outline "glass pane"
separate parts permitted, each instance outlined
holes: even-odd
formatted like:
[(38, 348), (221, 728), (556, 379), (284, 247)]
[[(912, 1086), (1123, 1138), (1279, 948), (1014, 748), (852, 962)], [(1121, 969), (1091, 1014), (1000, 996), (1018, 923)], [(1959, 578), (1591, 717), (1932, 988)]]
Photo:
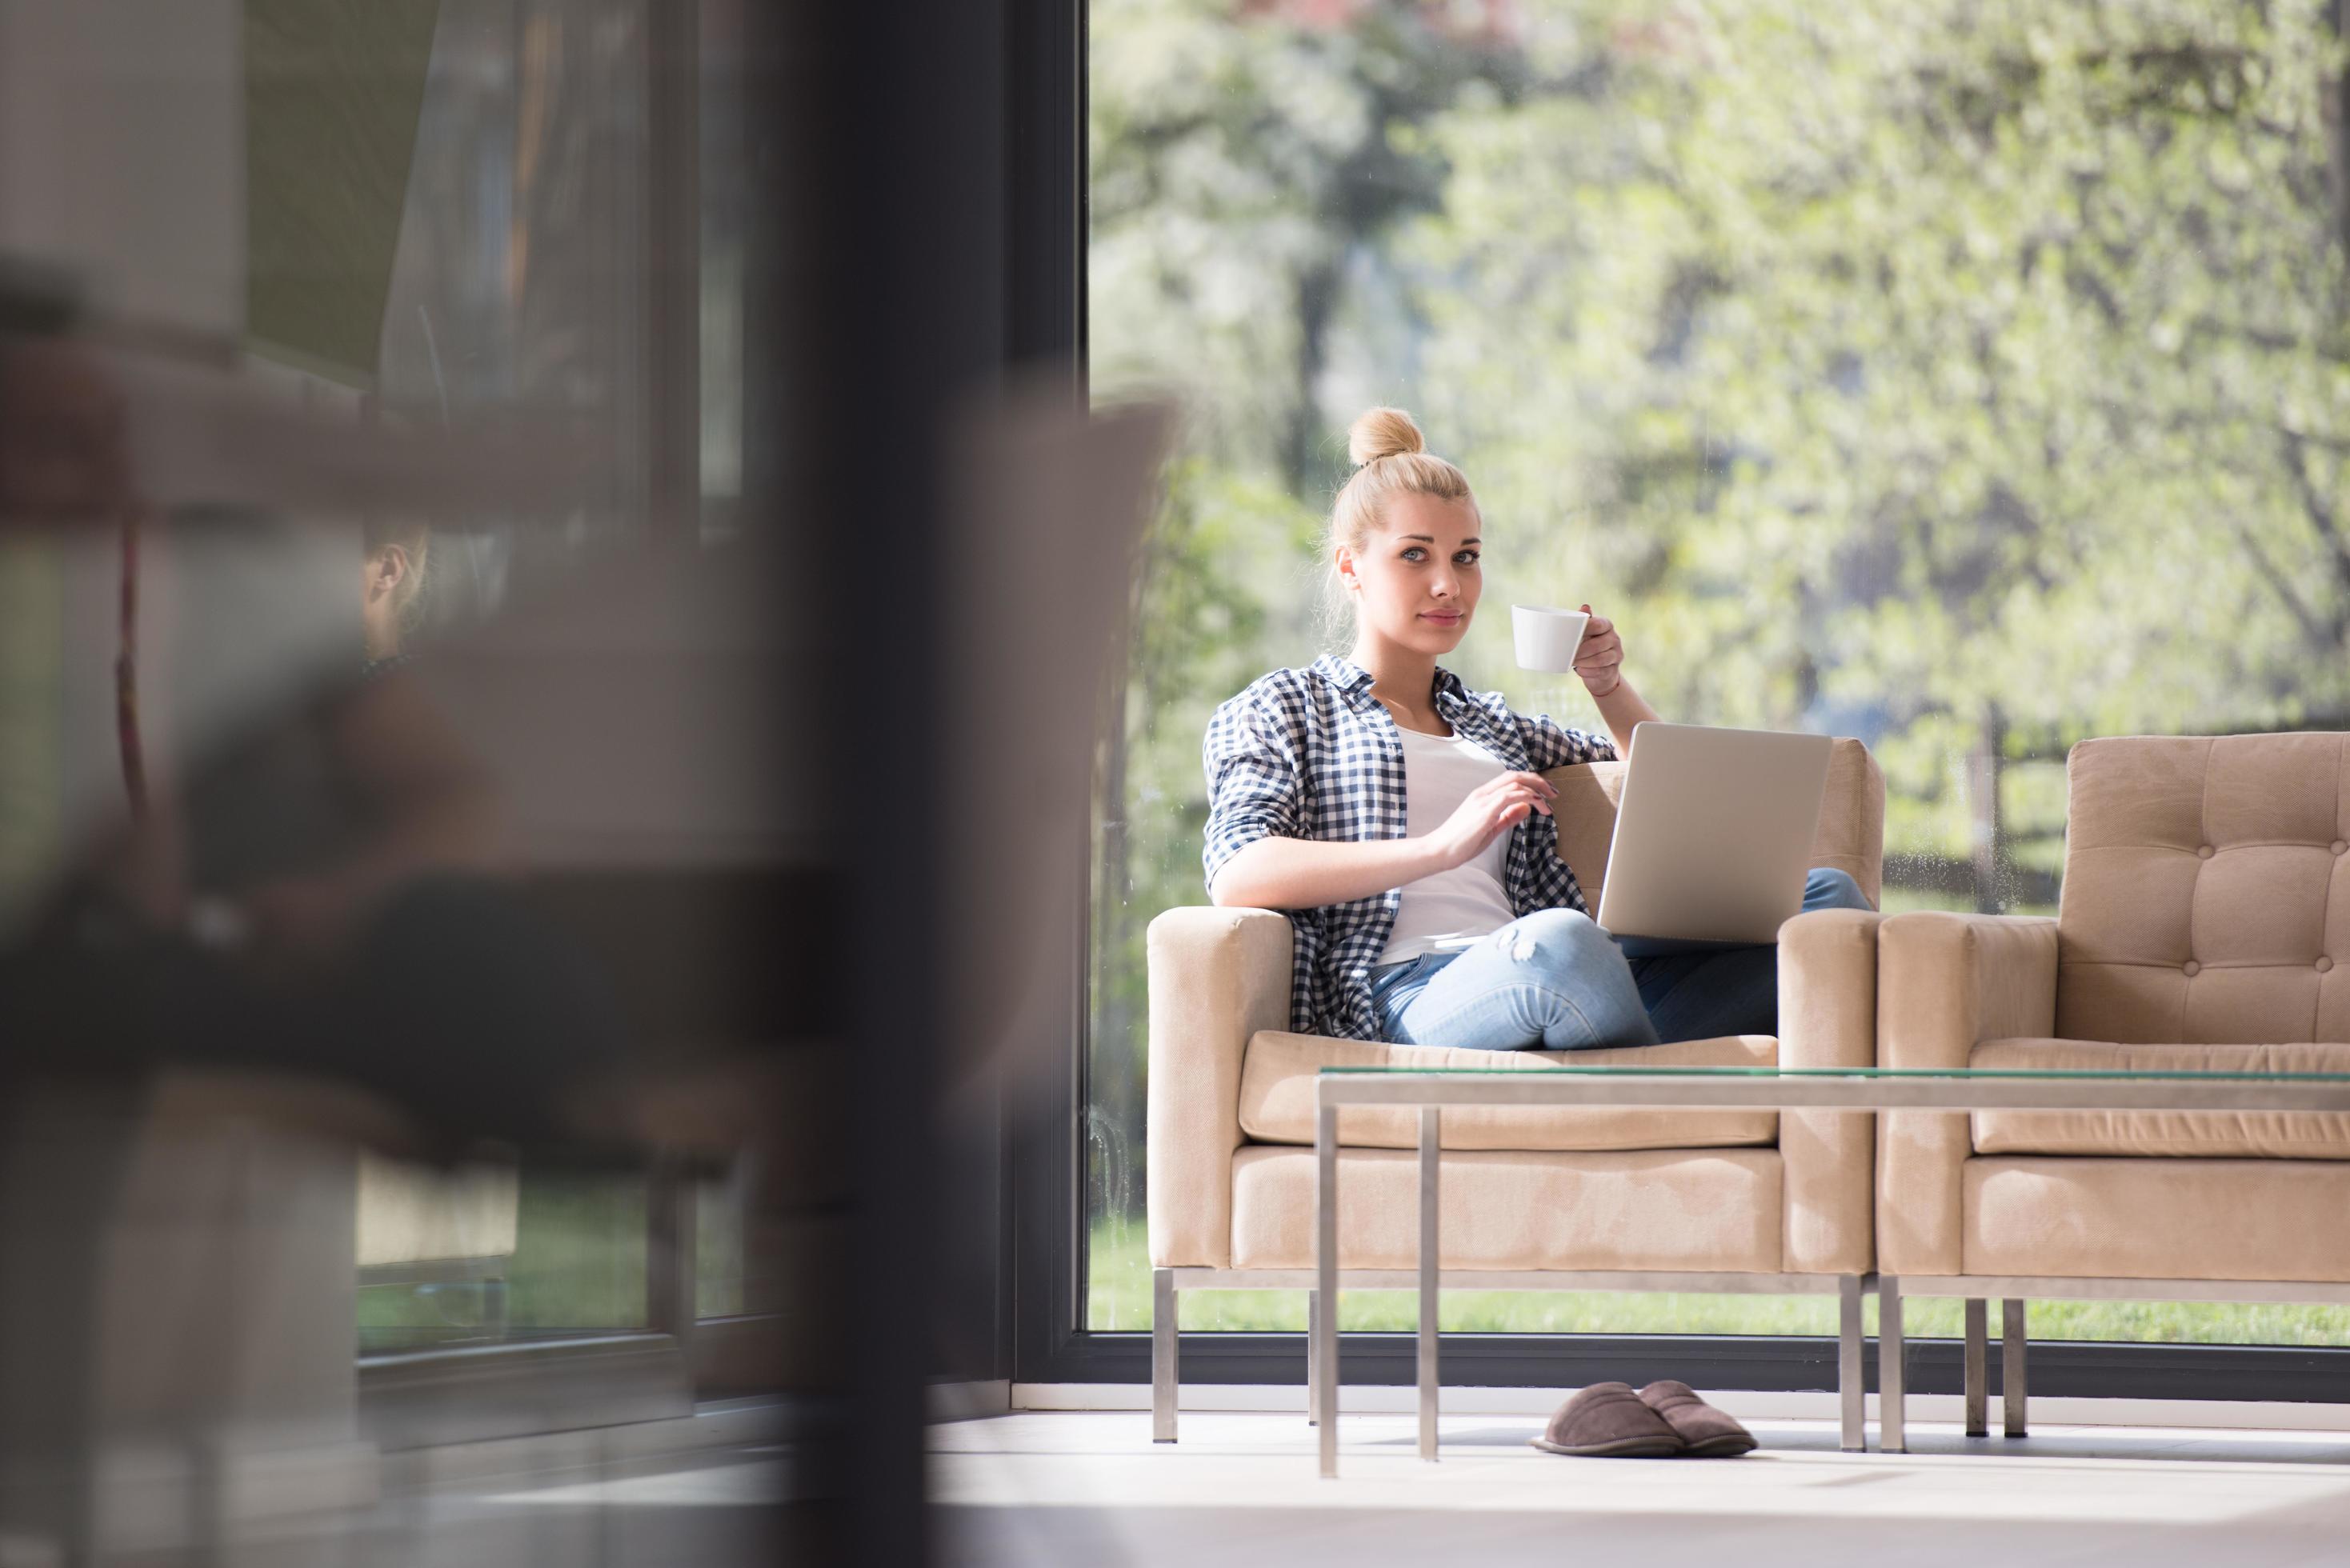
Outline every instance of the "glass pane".
[[(360, 1219), (360, 1350), (366, 1354), (643, 1328), (647, 1321), (645, 1185), (640, 1179), (475, 1172), (447, 1178), (426, 1168), (363, 1163)], [(420, 1230), (449, 1238), (442, 1244), (406, 1249), (433, 1254), (384, 1262), (375, 1236), (411, 1236)]]
[[(716, 545), (740, 530), (749, 187), (741, 0), (258, 0), (197, 7), (161, 3), (9, 10), (8, 101), (24, 129), (0, 171), (0, 379), (9, 389), (0, 514), (0, 955), (6, 979), (63, 974), (24, 1017), (77, 1019), (110, 994), (143, 999), (101, 1072), (161, 1060), (335, 1079), (369, 1106), (369, 1145), (432, 1150), (642, 1140), (569, 1120), (627, 1047), (635, 1065), (667, 1067), (687, 1029), (646, 999), (646, 907), (770, 867), (746, 832), (721, 857), (679, 849), (711, 801), (638, 781), (587, 804), (593, 767), (553, 761), (568, 742), (607, 758), (625, 726), (612, 713), (682, 708), (652, 673), (681, 640), (632, 634), (726, 571), (716, 548), (586, 604), (601, 563), (659, 529)], [(648, 1324), (648, 1201), (642, 1179), (539, 1168), (367, 1162), (358, 1210), (359, 1341), (375, 1351), (639, 1329)], [(709, 1311), (744, 1310), (742, 1202), (731, 1190), (703, 1204), (699, 1250)], [(42, 493), (26, 484), (26, 410), (46, 405), (104, 457)], [(680, 771), (761, 801), (774, 794), (732, 757)], [(567, 688), (590, 716), (568, 737), (557, 711)], [(462, 714), (450, 689), (501, 692)], [(515, 1063), (552, 1041), (544, 1073)], [(676, 679), (707, 691), (706, 663)]]
[[(1149, 552), (1124, 722), (1102, 768), (1087, 1142), (1090, 1326), (1137, 1329), (1150, 1311), (1140, 1223), (1145, 926), (1165, 908), (1202, 903), (1201, 738), (1211, 710), (1258, 675), (1323, 650), (1316, 542), (1353, 416), (1374, 402), (1404, 405), (1476, 484), (1487, 534), (1486, 605), (1594, 603), (1623, 627), (1633, 679), (1667, 718), (1859, 736), (1887, 774), (1885, 908), (2053, 913), (2062, 868), (2066, 748), (2086, 734), (2337, 727), (2350, 711), (2350, 574), (2334, 498), (2350, 493), (2350, 279), (2328, 116), (2345, 51), (2322, 13), (2231, 0), (2198, 9), (1905, 4), (1654, 6), (1636, 0), (1470, 5), (1394, 0), (1091, 0), (1090, 358), (1097, 397), (1174, 386), (1191, 416)], [(1821, 1332), (1825, 1303), (1461, 1296), (1445, 1308), (1463, 1326)], [(2320, 1309), (2035, 1305), (2034, 1332), (2120, 1338), (2324, 1339), (2341, 1325)], [(1481, 625), (1451, 662), (1471, 684), (1596, 728), (1587, 699), (1512, 668), (1505, 635)], [(1295, 1296), (1189, 1295), (1185, 1322), (1233, 1329), (1302, 1325)]]
[(705, 1318), (738, 1315), (747, 1311), (743, 1194), (740, 1175), (733, 1182), (702, 1182), (696, 1195), (697, 1234), (696, 1250), (697, 1270), (696, 1316)]

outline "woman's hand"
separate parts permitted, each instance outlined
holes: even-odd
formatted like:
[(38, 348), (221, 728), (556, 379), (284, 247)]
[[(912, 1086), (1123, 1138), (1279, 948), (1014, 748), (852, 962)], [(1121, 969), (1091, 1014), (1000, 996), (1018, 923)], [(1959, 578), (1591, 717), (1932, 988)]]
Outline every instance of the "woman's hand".
[(1592, 607), (1586, 603), (1580, 607), (1589, 616), (1572, 666), (1595, 699), (1607, 696), (1620, 685), (1624, 648), (1612, 620), (1592, 612)]
[(1507, 773), (1471, 792), (1447, 821), (1427, 836), (1437, 852), (1440, 869), (1451, 869), (1471, 861), (1484, 850), (1499, 834), (1512, 828), (1534, 812), (1551, 815), (1550, 802), (1559, 792), (1536, 773)]

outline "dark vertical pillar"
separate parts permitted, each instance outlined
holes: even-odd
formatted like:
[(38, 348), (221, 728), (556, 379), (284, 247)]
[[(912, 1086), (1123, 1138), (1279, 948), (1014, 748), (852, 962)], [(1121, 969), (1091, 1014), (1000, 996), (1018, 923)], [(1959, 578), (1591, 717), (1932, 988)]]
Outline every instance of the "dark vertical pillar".
[(847, 1053), (855, 1064), (839, 1116), (853, 1180), (848, 1241), (837, 1279), (844, 1417), (833, 1472), (837, 1504), (824, 1545), (838, 1562), (915, 1563), (929, 1556), (921, 1442), (941, 1243), (942, 1160), (934, 1136), (939, 1060), (952, 1024), (941, 1001), (943, 943), (935, 891), (946, 853), (931, 804), (954, 767), (932, 740), (943, 728), (937, 672), (942, 608), (955, 587), (941, 574), (947, 487), (942, 437), (949, 415), (993, 385), (1005, 358), (1004, 0), (930, 5), (822, 5), (805, 0), (763, 15), (757, 57), (770, 70), (754, 174), (772, 194), (755, 275), (769, 296), (766, 340), (754, 344), (746, 441), (746, 522), (775, 540), (773, 603), (794, 632), (791, 679), (817, 697), (813, 732), (778, 736), (785, 763), (826, 787), (831, 827), (822, 850), (845, 874)]

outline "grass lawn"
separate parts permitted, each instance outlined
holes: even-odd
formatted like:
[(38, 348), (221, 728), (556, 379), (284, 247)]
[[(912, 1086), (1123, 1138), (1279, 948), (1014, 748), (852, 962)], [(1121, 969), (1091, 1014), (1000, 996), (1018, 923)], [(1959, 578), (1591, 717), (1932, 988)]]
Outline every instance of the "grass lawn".
[[(1448, 1330), (1538, 1333), (1761, 1334), (1835, 1334), (1837, 1311), (1834, 1298), (1704, 1294), (1446, 1292), (1440, 1299), (1440, 1321)], [(2350, 1306), (2033, 1301), (2029, 1307), (2031, 1334), (2037, 1340), (2150, 1342), (2325, 1346), (2350, 1344)], [(1093, 1229), (1089, 1258), (1088, 1327), (1097, 1330), (1146, 1331), (1151, 1324), (1150, 1277), (1139, 1219), (1128, 1222), (1101, 1221)], [(1186, 1292), (1179, 1300), (1184, 1330), (1304, 1331), (1305, 1293), (1297, 1291)], [(1341, 1298), (1340, 1324), (1347, 1330), (1409, 1331), (1415, 1324), (1416, 1297), (1411, 1292), (1348, 1291)], [(1920, 1299), (1905, 1302), (1905, 1329), (1911, 1336), (1956, 1338), (1962, 1333), (1960, 1302)], [(1874, 1296), (1865, 1308), (1869, 1332), (1875, 1333)]]
[[(642, 1327), (646, 1321), (646, 1194), (643, 1180), (633, 1178), (548, 1178), (525, 1172), (519, 1185), (516, 1250), (505, 1267), (508, 1338)], [(373, 1285), (359, 1291), (359, 1330), (362, 1352), (389, 1351), (432, 1344), (482, 1340), (485, 1297), (482, 1285)], [(743, 1261), (740, 1215), (732, 1188), (708, 1185), (699, 1195), (697, 1247), (697, 1309), (703, 1317), (743, 1311)]]

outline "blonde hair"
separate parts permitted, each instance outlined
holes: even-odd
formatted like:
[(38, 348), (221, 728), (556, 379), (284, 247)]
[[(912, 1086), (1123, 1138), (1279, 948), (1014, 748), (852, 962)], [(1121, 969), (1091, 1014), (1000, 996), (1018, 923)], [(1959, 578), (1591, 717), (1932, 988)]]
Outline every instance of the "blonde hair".
[[(1423, 434), (1407, 410), (1390, 407), (1374, 407), (1355, 419), (1348, 431), (1348, 454), (1357, 470), (1336, 493), (1323, 549), (1326, 560), (1340, 544), (1360, 553), (1373, 531), (1384, 521), (1388, 503), (1399, 494), (1419, 494), (1475, 504), (1466, 475), (1452, 462), (1426, 452)], [(1334, 639), (1347, 636), (1352, 629), (1352, 609), (1334, 565), (1328, 578), (1326, 632)]]

